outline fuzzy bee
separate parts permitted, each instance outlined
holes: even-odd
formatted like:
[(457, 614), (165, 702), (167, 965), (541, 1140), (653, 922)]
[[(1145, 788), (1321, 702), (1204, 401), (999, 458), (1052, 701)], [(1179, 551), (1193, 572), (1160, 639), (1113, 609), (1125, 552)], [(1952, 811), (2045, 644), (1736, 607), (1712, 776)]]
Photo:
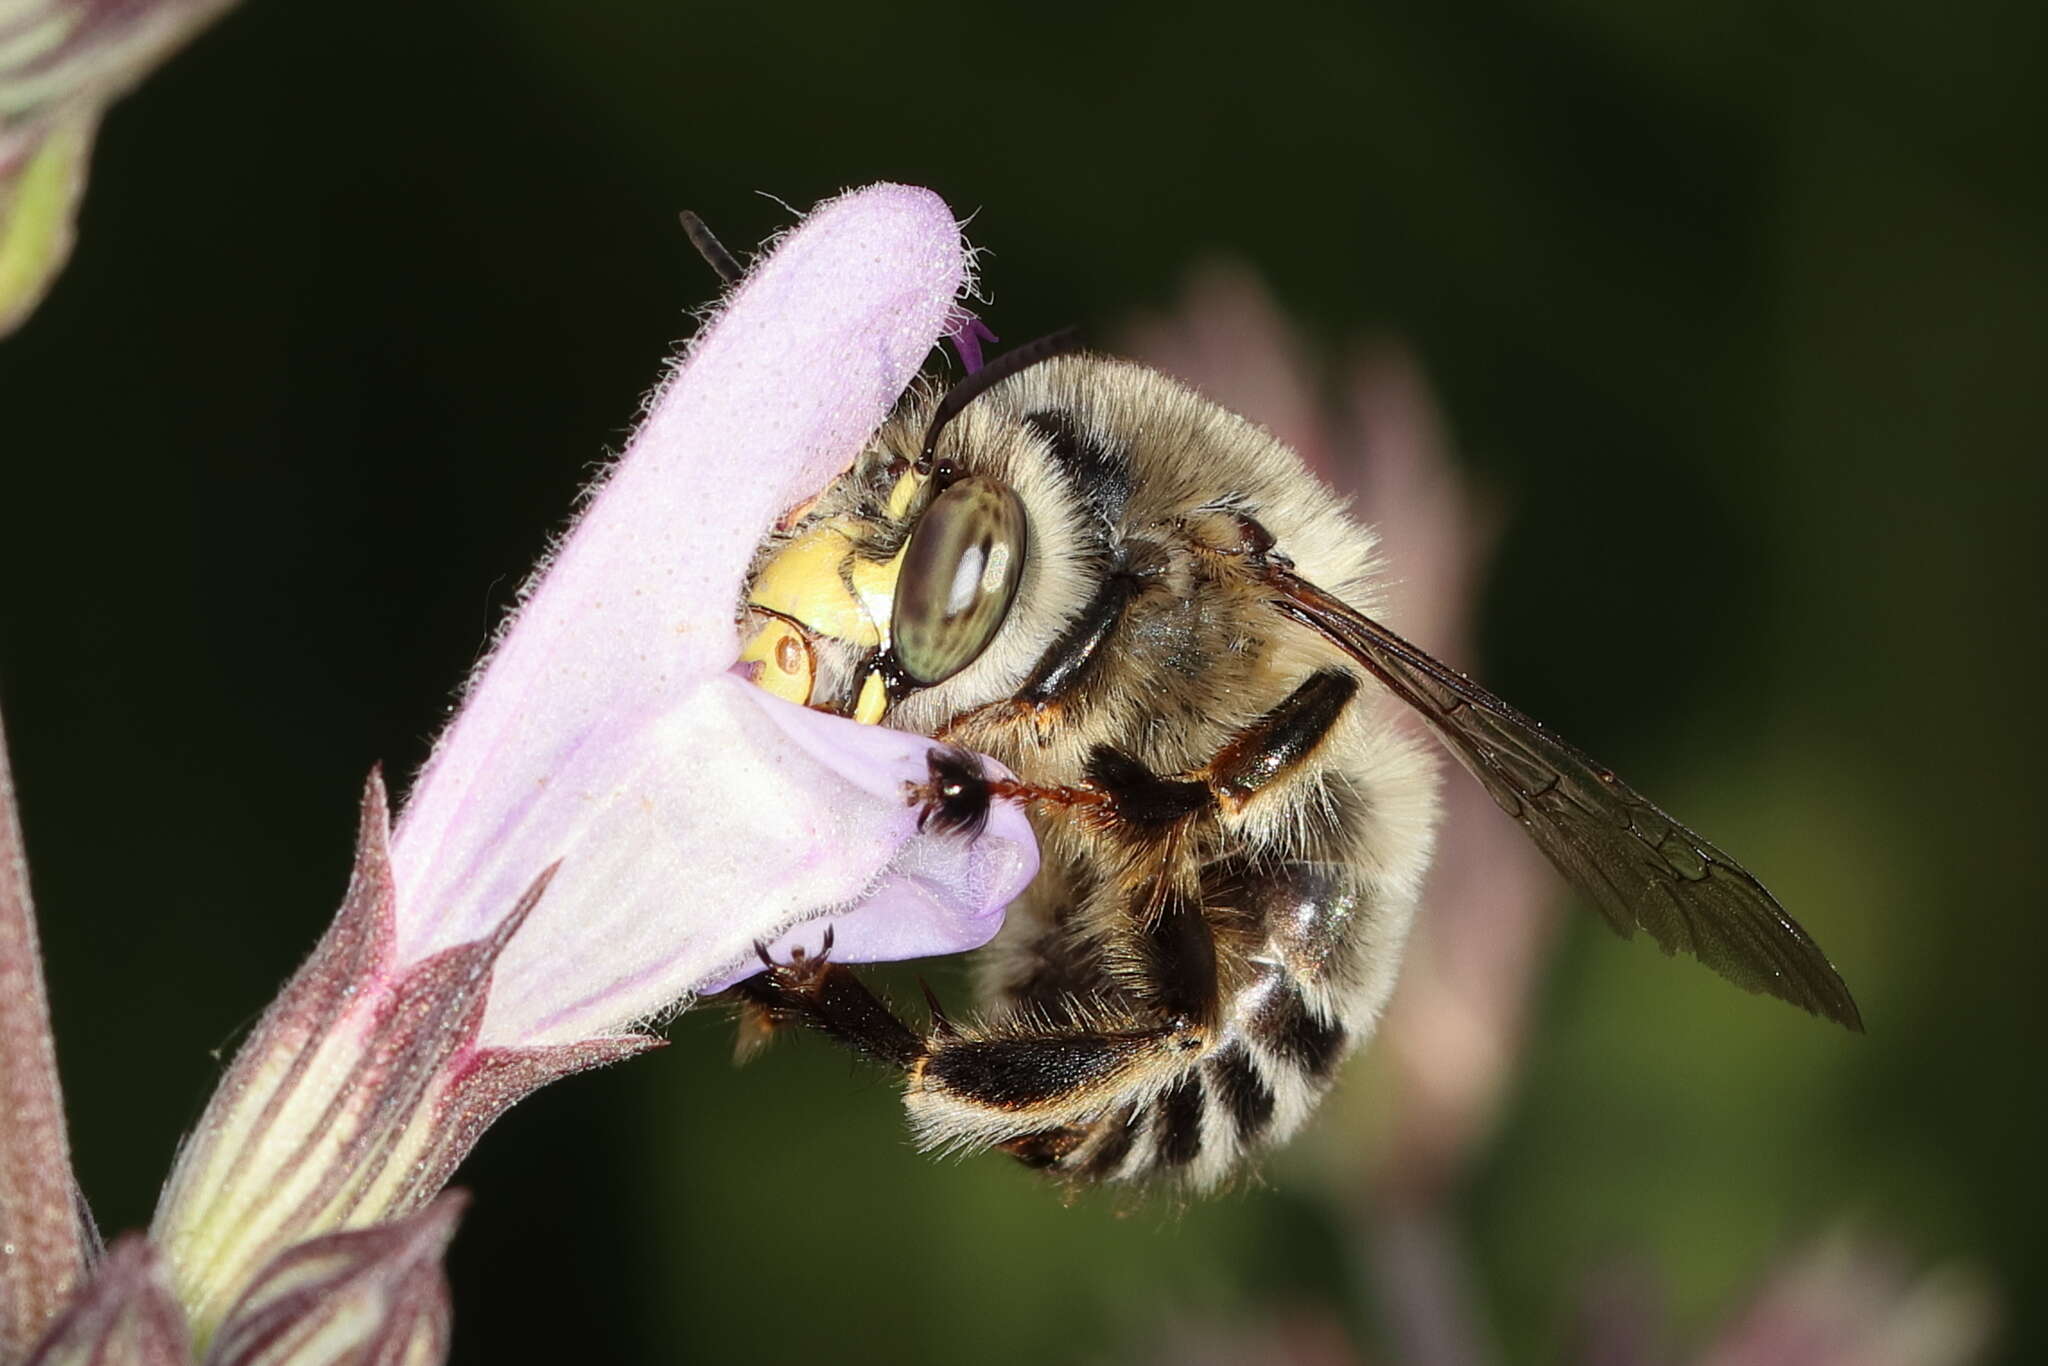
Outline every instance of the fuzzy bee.
[[(1818, 946), (1746, 870), (1569, 744), (1379, 624), (1373, 535), (1273, 437), (1154, 371), (1047, 342), (1010, 352), (948, 392), (913, 391), (850, 469), (759, 551), (743, 610), (757, 683), (791, 700), (945, 740), (919, 793), (928, 820), (972, 836), (991, 799), (1028, 802), (1044, 868), (975, 965), (981, 1015), (914, 1029), (827, 952), (776, 963), (738, 988), (745, 1028), (804, 1023), (903, 1071), (915, 1137), (926, 1148), (996, 1147), (1073, 1185), (1166, 1176), (1206, 1189), (1300, 1126), (1388, 1001), (1427, 865), (1437, 809), (1433, 757), (1397, 718), (1410, 708), (1620, 933), (1644, 929), (1668, 952), (1686, 951), (1735, 983), (1860, 1030), (1855, 1002)], [(1017, 779), (986, 776), (969, 750), (995, 756)]]

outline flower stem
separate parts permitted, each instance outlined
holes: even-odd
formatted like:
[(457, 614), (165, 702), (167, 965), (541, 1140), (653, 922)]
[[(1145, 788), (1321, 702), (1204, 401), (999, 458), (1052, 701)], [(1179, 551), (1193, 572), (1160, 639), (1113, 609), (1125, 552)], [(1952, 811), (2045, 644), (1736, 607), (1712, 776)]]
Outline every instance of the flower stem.
[(85, 1249), (63, 1115), (61, 1094), (24, 852), (7, 759), (4, 729), (0, 729), (0, 1366), (21, 1360), (70, 1296), (85, 1270)]

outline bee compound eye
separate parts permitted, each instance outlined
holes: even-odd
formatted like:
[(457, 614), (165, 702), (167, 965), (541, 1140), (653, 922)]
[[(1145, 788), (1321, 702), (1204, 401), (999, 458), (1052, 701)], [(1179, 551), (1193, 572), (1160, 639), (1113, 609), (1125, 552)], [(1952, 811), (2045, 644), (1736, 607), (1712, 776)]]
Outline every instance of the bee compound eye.
[(935, 497), (917, 524), (908, 543), (891, 610), (891, 640), (896, 661), (910, 681), (924, 687), (941, 682), (968, 666), (987, 648), (1008, 613), (1021, 579), (1027, 524), (1021, 501), (1012, 489), (986, 476), (970, 476), (953, 483)]

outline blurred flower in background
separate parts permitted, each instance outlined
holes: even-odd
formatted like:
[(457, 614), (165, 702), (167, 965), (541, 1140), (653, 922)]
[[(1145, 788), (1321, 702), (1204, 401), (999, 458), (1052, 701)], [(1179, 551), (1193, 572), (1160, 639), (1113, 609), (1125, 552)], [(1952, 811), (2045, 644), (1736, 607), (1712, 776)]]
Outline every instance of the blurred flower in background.
[[(1865, 1236), (1841, 1231), (1818, 1239), (1781, 1259), (1762, 1279), (1751, 1300), (1725, 1323), (1706, 1348), (1687, 1359), (1701, 1366), (1958, 1366), (1982, 1359), (1992, 1344), (1998, 1316), (1993, 1295), (1979, 1273), (1953, 1265), (1924, 1271), (1909, 1252)], [(1599, 1354), (1598, 1314), (1587, 1342), (1588, 1361), (1625, 1366), (1664, 1360), (1653, 1352)]]
[[(1613, 1275), (1589, 1292), (1566, 1350), (1555, 1358), (1579, 1366), (1966, 1366), (1984, 1360), (1995, 1336), (1997, 1305), (1979, 1276), (1956, 1267), (1921, 1268), (1895, 1248), (1839, 1232), (1790, 1253), (1766, 1270), (1749, 1300), (1705, 1334), (1703, 1347), (1677, 1351), (1656, 1285), (1633, 1273)], [(1183, 1318), (1164, 1328), (1143, 1359), (1165, 1366), (1365, 1366), (1378, 1361), (1408, 1366), (1485, 1366), (1510, 1358), (1493, 1348), (1476, 1348), (1471, 1334), (1407, 1341), (1382, 1352), (1360, 1352), (1342, 1317), (1324, 1306), (1298, 1305), (1266, 1310), (1229, 1323)]]
[(529, 587), (391, 830), (381, 776), (365, 791), (351, 886), (333, 926), (242, 1047), (166, 1185), (148, 1243), (126, 1238), (86, 1285), (93, 1238), (73, 1188), (12, 795), (0, 766), (1, 1075), (10, 1124), (0, 1139), (0, 1363), (43, 1361), (185, 1361), (188, 1337), (210, 1362), (435, 1361), (447, 1351), (449, 1311), (440, 1265), (460, 1204), (437, 1194), (482, 1132), (505, 1109), (548, 1081), (657, 1046), (647, 1023), (753, 969), (755, 954), (829, 915), (839, 957), (860, 960), (931, 956), (980, 946), (1037, 868), (1022, 811), (1000, 804), (975, 838), (923, 832), (905, 788), (925, 778), (930, 741), (783, 704), (737, 677), (734, 608), (751, 555), (777, 517), (848, 464), (948, 329), (968, 278), (952, 212), (929, 191), (881, 185), (820, 206), (742, 281), (657, 392), (637, 433)]
[(69, 254), (78, 204), (84, 188), (93, 141), (103, 110), (230, 4), (232, 0), (15, 0), (0, 6), (0, 338), (18, 326), (38, 302)]
[[(1558, 935), (1562, 886), (1536, 849), (1461, 768), (1445, 763), (1445, 821), (1397, 988), (1373, 1041), (1354, 1064), (1372, 1083), (1338, 1087), (1302, 1142), (1348, 1236), (1363, 1299), (1374, 1307), (1388, 1359), (1409, 1366), (1478, 1366), (1503, 1360), (1459, 1227), (1460, 1198), (1514, 1084), (1532, 997)], [(1250, 270), (1214, 261), (1192, 272), (1177, 310), (1136, 320), (1125, 349), (1274, 432), (1377, 528), (1389, 574), (1390, 624), (1434, 655), (1473, 674), (1474, 611), (1501, 509), (1460, 472), (1445, 419), (1412, 352), (1386, 337), (1352, 347), (1335, 367), (1324, 366)], [(1697, 1356), (1671, 1356), (1654, 1281), (1629, 1268), (1590, 1292), (1580, 1320), (1580, 1360), (1592, 1366), (1653, 1366), (1687, 1360), (1702, 1366), (1960, 1366), (1979, 1359), (1995, 1325), (1995, 1300), (1974, 1273), (1955, 1267), (1917, 1273), (1907, 1257), (1840, 1235), (1787, 1257), (1764, 1276), (1754, 1299)], [(1180, 1323), (1156, 1360), (1345, 1366), (1362, 1361), (1340, 1316), (1319, 1306), (1274, 1306), (1246, 1323)]]

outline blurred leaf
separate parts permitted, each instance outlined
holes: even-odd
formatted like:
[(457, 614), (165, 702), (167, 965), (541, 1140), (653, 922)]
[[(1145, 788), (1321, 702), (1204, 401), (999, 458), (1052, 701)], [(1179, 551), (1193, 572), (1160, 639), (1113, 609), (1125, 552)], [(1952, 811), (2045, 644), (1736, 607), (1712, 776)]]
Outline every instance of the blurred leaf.
[(96, 108), (81, 111), (49, 127), (0, 185), (0, 337), (12, 331), (38, 303), (68, 256), (73, 238), (73, 219), (84, 183), (86, 163), (99, 115)]
[(103, 110), (230, 2), (224, 0), (31, 0), (0, 10), (0, 338), (15, 330), (41, 299), (68, 256), (93, 139)]

